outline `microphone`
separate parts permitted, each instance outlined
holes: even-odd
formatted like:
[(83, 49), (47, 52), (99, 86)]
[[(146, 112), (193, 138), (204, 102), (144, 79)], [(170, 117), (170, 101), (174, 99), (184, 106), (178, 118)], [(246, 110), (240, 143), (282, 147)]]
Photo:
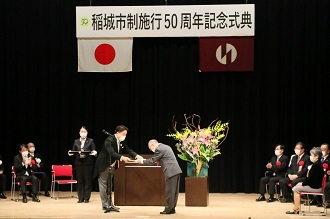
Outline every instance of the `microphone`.
[(102, 132), (103, 133), (109, 136), (114, 136), (112, 134), (103, 129)]

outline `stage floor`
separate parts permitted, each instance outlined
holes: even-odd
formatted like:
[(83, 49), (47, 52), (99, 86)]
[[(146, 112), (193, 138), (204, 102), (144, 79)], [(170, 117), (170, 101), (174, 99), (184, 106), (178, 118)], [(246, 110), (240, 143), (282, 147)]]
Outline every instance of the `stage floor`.
[[(289, 219), (293, 218), (297, 219), (302, 218), (329, 218), (330, 211), (327, 216), (314, 216), (292, 215), (286, 215), (285, 212), (292, 209), (293, 204), (276, 202), (272, 203), (260, 202), (255, 201), (259, 194), (227, 193), (210, 193), (209, 198), (209, 207), (185, 207), (185, 197), (184, 193), (180, 193), (177, 207), (176, 208), (176, 214), (170, 215), (160, 215), (159, 212), (163, 210), (164, 206), (120, 206), (120, 212), (116, 212), (104, 213), (101, 209), (101, 205), (98, 192), (93, 192), (90, 203), (77, 203), (77, 198), (70, 198), (70, 192), (60, 192), (60, 199), (56, 200), (40, 195), (41, 203), (32, 202), (30, 197), (25, 205), (20, 199), (18, 202), (11, 201), (9, 195), (7, 200), (0, 199), (0, 218), (34, 218), (38, 219), (45, 218), (78, 219), (124, 218), (128, 219), (153, 218), (203, 218), (207, 219), (211, 218), (242, 219)], [(323, 209), (313, 206), (311, 209), (317, 213)], [(307, 211), (308, 207), (302, 207)]]

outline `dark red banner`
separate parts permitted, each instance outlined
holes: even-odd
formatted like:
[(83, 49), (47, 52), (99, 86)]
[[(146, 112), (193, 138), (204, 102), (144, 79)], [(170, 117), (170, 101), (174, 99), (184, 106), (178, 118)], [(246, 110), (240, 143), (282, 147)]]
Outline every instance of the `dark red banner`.
[(236, 71), (254, 71), (254, 37), (200, 37), (200, 72), (213, 72)]

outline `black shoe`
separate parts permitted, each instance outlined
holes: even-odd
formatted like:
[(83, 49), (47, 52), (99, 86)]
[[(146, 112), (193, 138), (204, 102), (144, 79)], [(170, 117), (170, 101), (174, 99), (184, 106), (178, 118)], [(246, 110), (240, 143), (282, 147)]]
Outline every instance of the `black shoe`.
[(106, 210), (108, 208), (106, 207), (102, 207), (102, 210)]
[(285, 198), (281, 200), (281, 203), (293, 203), (293, 199), (291, 198)]
[(299, 208), (298, 210), (288, 211), (287, 210), (286, 214), (299, 214)]
[(7, 199), (7, 196), (3, 193), (1, 192), (0, 194), (0, 198), (3, 199)]
[(266, 202), (268, 203), (277, 201), (277, 199), (273, 197), (270, 197), (269, 200), (268, 198)]
[(262, 201), (266, 201), (266, 198), (262, 195), (256, 199), (257, 202)]
[(89, 200), (86, 200), (83, 202), (88, 203), (89, 203)]
[(175, 214), (175, 211), (171, 210), (170, 212), (163, 211), (159, 213), (161, 214)]
[(35, 196), (37, 195), (33, 195), (32, 197), (32, 201), (35, 202), (40, 202), (40, 200)]
[(78, 200), (77, 203), (83, 203), (85, 201), (83, 200)]
[(318, 205), (317, 201), (313, 199), (313, 200), (310, 201), (308, 205), (308, 203), (303, 204), (306, 206), (310, 205), (311, 206), (317, 206)]
[(326, 203), (325, 206), (326, 208), (330, 208), (330, 203)]
[(47, 191), (46, 190), (44, 196), (49, 197), (50, 197), (50, 193)]
[(22, 202), (25, 203), (27, 203), (27, 197), (26, 196), (27, 195), (23, 196)]
[(107, 207), (107, 209), (103, 212), (105, 213), (112, 212), (110, 211), (119, 212), (119, 209), (113, 206), (111, 206)]

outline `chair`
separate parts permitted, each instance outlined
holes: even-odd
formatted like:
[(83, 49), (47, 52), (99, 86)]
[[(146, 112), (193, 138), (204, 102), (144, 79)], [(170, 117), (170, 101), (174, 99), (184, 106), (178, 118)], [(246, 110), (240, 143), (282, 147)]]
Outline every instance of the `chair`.
[[(305, 204), (307, 204), (309, 208), (309, 213), (312, 213), (311, 210), (310, 202), (308, 194), (309, 195), (322, 196), (322, 200), (324, 204), (325, 202), (324, 190), (326, 186), (326, 181), (327, 175), (324, 175), (323, 179), (322, 180), (322, 191), (320, 192), (301, 192), (300, 195), (306, 195), (307, 197), (307, 199), (305, 199)], [(327, 212), (327, 209), (325, 204), (322, 206), (324, 207), (323, 212), (319, 212), (321, 213), (316, 215), (322, 216), (326, 216)], [(304, 216), (309, 215), (302, 211), (301, 212)], [(300, 210), (301, 208), (301, 203), (300, 205)]]
[(55, 186), (57, 183), (58, 187), (58, 193), (56, 198), (54, 199), (58, 199), (59, 195), (59, 185), (71, 184), (71, 197), (73, 197), (72, 194), (72, 190), (73, 184), (77, 184), (77, 180), (74, 180), (73, 177), (73, 172), (72, 165), (52, 165), (52, 174), (51, 193), (51, 198), (53, 198), (55, 194)]
[[(16, 181), (16, 173), (13, 165), (11, 169), (12, 170), (11, 173), (12, 178), (11, 187), (11, 199), (12, 201), (16, 201), (17, 202), (19, 198), (19, 191), (18, 194), (17, 199), (15, 199), (16, 186), (18, 186), (18, 192), (20, 189), (20, 182), (18, 181)], [(28, 186), (30, 186), (33, 184), (30, 182), (26, 182), (27, 187)]]

